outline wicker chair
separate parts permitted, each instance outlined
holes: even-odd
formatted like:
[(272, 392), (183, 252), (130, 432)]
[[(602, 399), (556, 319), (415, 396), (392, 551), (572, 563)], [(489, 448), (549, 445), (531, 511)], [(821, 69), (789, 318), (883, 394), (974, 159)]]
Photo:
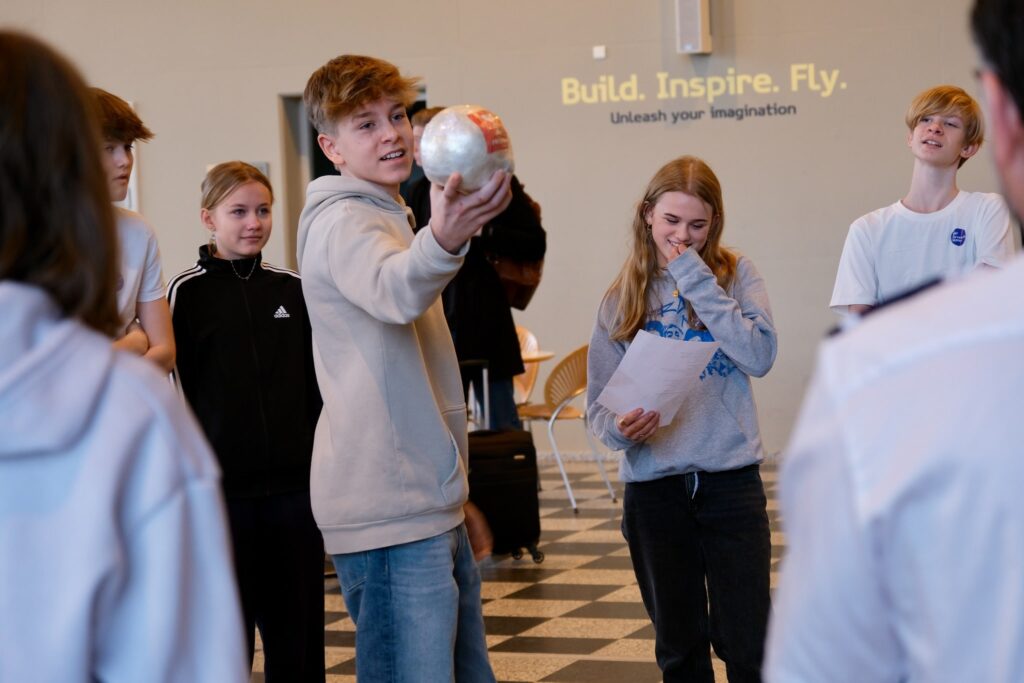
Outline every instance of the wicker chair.
[[(513, 385), (516, 405), (521, 406), (528, 403), (537, 379), (539, 368), (539, 362), (524, 363), (524, 372), (513, 377)], [(535, 353), (539, 350), (539, 345), (535, 335), (526, 328), (521, 326), (515, 326), (520, 347), (521, 355), (525, 356)]]
[(586, 413), (570, 404), (574, 399), (585, 393), (587, 385), (587, 361), (588, 345), (584, 345), (570, 353), (557, 364), (548, 377), (544, 389), (545, 402), (528, 404), (519, 407), (520, 418), (525, 421), (538, 420), (542, 419), (547, 421), (548, 437), (574, 512), (578, 512), (578, 508), (554, 434), (554, 425), (559, 420), (580, 420), (589, 445), (602, 477), (614, 502), (616, 498), (614, 490), (603, 464), (592, 435), (586, 425)]

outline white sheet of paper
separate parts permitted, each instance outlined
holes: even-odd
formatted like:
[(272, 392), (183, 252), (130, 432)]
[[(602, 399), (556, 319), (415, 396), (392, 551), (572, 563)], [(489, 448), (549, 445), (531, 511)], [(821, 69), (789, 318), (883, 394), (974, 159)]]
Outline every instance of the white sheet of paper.
[(639, 331), (618, 366), (596, 401), (620, 416), (641, 406), (646, 411), (658, 411), (660, 415), (660, 427), (670, 424), (681, 406), (686, 395), (694, 390), (700, 380), (700, 376), (720, 344), (716, 342), (684, 341), (662, 337), (645, 331)]

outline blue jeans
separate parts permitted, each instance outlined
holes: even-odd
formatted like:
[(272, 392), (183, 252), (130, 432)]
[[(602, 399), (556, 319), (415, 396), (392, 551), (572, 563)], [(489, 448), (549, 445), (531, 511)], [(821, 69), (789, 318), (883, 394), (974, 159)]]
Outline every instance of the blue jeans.
[(709, 644), (726, 664), (729, 683), (759, 683), (770, 604), (770, 575), (771, 547), (765, 495), (757, 464), (736, 470), (711, 473), (703, 472), (670, 476), (647, 482), (625, 484), (622, 525), (643, 601), (655, 628), (655, 654), (665, 682), (714, 683)]
[(495, 678), (488, 660), (480, 595), (481, 580), (464, 524), (448, 532), (424, 540), (366, 551), (333, 556), (346, 606), (356, 626), (356, 672), (358, 680), (370, 683), (442, 682), (475, 683), (493, 683)]

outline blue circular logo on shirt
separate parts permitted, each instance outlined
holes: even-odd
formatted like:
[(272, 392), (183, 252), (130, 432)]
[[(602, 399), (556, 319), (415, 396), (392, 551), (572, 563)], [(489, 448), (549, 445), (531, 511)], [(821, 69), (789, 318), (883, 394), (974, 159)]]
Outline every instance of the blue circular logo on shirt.
[(966, 233), (965, 229), (961, 228), (955, 228), (952, 232), (950, 236), (950, 240), (954, 245), (958, 246), (962, 246), (966, 239)]

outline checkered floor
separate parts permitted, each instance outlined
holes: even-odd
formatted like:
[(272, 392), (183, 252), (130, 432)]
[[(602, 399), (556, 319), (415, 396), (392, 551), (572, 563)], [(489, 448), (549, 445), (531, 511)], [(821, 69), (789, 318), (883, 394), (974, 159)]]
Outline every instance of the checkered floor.
[[(556, 466), (542, 464), (541, 514), (543, 563), (534, 564), (528, 554), (518, 561), (508, 557), (489, 559), (482, 564), (484, 614), (491, 660), (498, 681), (536, 681), (569, 683), (654, 682), (662, 680), (654, 658), (654, 632), (642, 605), (626, 546), (620, 531), (621, 503), (612, 503), (594, 463), (569, 463), (569, 477), (579, 504), (579, 514), (572, 513)], [(326, 646), (327, 680), (333, 683), (355, 681), (354, 625), (348, 617), (335, 579), (326, 581)], [(768, 495), (773, 545), (772, 584), (774, 588), (783, 545), (775, 498), (776, 468), (766, 463), (761, 470)], [(262, 682), (262, 652), (257, 652), (253, 682)], [(725, 683), (724, 665), (715, 658), (716, 680)], [(621, 498), (621, 485), (616, 484), (617, 494)]]

